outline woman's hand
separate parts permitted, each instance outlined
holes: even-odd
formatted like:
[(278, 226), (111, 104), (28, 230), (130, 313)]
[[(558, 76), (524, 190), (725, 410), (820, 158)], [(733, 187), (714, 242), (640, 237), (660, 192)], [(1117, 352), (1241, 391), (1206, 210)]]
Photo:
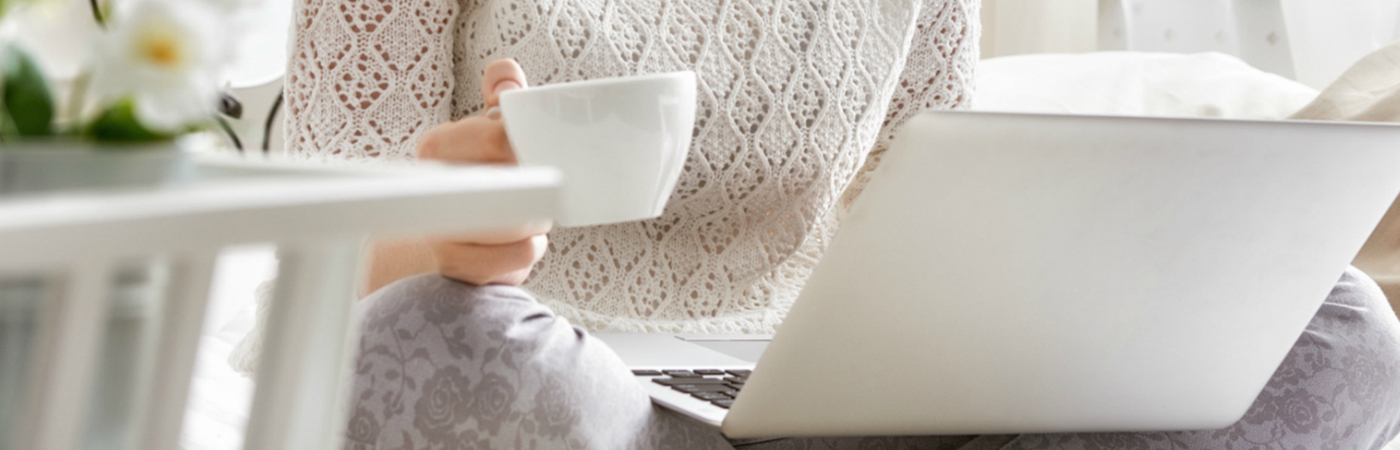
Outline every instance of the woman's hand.
[[(431, 236), (417, 242), (385, 242), (377, 244), (366, 294), (400, 278), (434, 269), (446, 277), (478, 285), (496, 284), (519, 285), (527, 278), (534, 264), (542, 257), (547, 245), (547, 234), (552, 224), (546, 221), (486, 232), (445, 236)], [(527, 86), (525, 75), (517, 63), (509, 59), (493, 61), (485, 70), (481, 87), (488, 113), (440, 125), (426, 132), (418, 141), (417, 152), (420, 159), (473, 164), (515, 164), (516, 160), (498, 113), (499, 93)]]
[(514, 60), (503, 59), (491, 62), (484, 71), (481, 92), (485, 101), (487, 113), (439, 125), (426, 132), (418, 141), (417, 152), (419, 158), (455, 162), (480, 164), (484, 163), (515, 164), (515, 157), (506, 136), (505, 130), (496, 109), (499, 105), (499, 92), (526, 87), (525, 74)]
[[(491, 232), (467, 235), (429, 237), (427, 241), (439, 272), (444, 276), (479, 285), (492, 284), (520, 285), (527, 278), (534, 264), (542, 257), (547, 245), (547, 234), (552, 224), (546, 222), (523, 225)], [(491, 62), (484, 71), (482, 89), (488, 113), (440, 125), (427, 132), (418, 142), (418, 158), (450, 162), (515, 164), (516, 160), (498, 113), (499, 93), (527, 86), (525, 75), (515, 60), (504, 59)]]

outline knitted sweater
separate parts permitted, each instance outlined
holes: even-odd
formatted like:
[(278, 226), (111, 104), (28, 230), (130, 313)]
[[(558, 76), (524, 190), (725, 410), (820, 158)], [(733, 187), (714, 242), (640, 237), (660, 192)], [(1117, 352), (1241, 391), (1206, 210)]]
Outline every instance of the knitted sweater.
[(647, 221), (553, 230), (548, 251), (524, 287), (559, 314), (594, 331), (772, 332), (792, 304), (851, 200), (899, 125), (921, 109), (963, 107), (969, 103), (978, 36), (977, 0), (298, 0), (286, 91), (288, 152), (312, 159), (411, 159), (418, 135), (435, 125), (477, 113), (484, 107), (479, 88), (482, 68), (493, 59), (510, 57), (522, 64), (531, 85), (691, 69), (699, 75), (697, 118), (692, 146), (677, 186), (662, 217)]

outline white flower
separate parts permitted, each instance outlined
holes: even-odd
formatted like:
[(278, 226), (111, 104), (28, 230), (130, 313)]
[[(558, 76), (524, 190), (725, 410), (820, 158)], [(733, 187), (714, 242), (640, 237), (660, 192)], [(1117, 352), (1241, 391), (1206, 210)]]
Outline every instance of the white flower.
[(129, 95), (133, 100), (136, 116), (143, 126), (154, 131), (172, 132), (207, 119), (214, 111), (218, 97), (217, 77), (228, 52), (222, 35), (223, 25), (208, 3), (185, 0), (135, 0), (120, 3), (108, 21), (108, 30), (96, 47), (93, 88), (106, 104)]
[(91, 53), (90, 46), (101, 31), (94, 19), (87, 0), (21, 0), (30, 6), (14, 9), (0, 24), (0, 43), (15, 43), (26, 49), (52, 81), (67, 82), (76, 77), (82, 65), (89, 62)]

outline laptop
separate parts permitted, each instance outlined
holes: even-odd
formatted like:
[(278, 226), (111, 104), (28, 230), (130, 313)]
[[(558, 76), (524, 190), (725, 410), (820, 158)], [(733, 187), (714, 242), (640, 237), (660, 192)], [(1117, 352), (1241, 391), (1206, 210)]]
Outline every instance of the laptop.
[(1400, 126), (1355, 123), (1111, 117), (971, 112), (928, 112), (906, 123), (770, 343), (744, 346), (740, 340), (659, 334), (597, 334), (617, 351), (655, 402), (740, 438), (789, 436), (1026, 433), (1218, 429), (1232, 424), (1244, 415), (1400, 190)]

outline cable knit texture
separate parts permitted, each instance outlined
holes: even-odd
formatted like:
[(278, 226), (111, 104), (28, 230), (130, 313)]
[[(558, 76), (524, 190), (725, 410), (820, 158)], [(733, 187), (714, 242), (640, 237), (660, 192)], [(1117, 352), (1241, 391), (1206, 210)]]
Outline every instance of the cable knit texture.
[(606, 331), (771, 332), (781, 320), (816, 263), (845, 209), (899, 125), (921, 109), (967, 107), (977, 54), (977, 0), (595, 0), (299, 0), (287, 90), (289, 152), (313, 159), (411, 159), (417, 136), (437, 124), (480, 112), (484, 104), (478, 88), (483, 66), (495, 58), (516, 58), (534, 85), (606, 77), (687, 70), (699, 73), (697, 120), (692, 147), (679, 182), (662, 217), (646, 221), (553, 231), (549, 249), (525, 287), (558, 313), (587, 329)]

